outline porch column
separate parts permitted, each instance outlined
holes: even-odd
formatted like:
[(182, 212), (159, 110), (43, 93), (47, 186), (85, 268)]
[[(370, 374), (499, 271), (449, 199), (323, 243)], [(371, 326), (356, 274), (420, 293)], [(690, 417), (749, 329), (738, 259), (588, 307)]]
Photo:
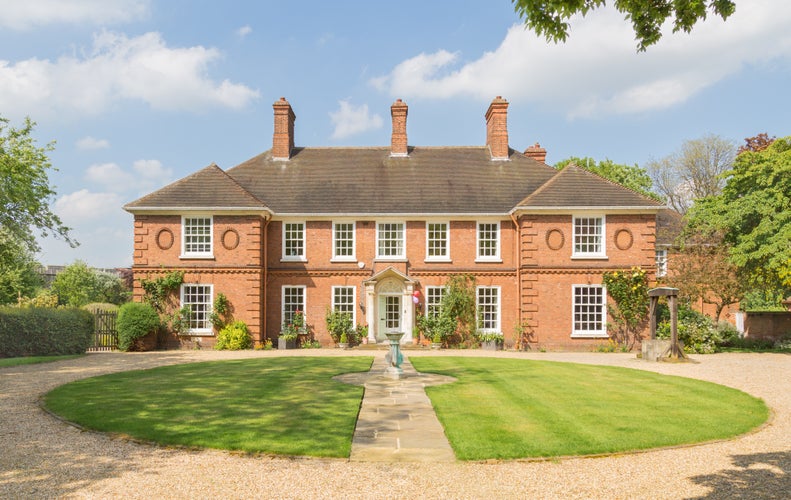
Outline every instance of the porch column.
[(375, 328), (377, 327), (375, 319), (375, 284), (370, 283), (365, 285), (366, 322), (368, 326), (368, 337), (369, 343), (376, 343)]
[(403, 303), (406, 305), (403, 319), (404, 325), (402, 329), (405, 329), (405, 334), (402, 338), (401, 343), (412, 343), (412, 339), (414, 322), (414, 310), (415, 306), (412, 300), (412, 295), (414, 291), (414, 285), (407, 283), (405, 287), (405, 293)]

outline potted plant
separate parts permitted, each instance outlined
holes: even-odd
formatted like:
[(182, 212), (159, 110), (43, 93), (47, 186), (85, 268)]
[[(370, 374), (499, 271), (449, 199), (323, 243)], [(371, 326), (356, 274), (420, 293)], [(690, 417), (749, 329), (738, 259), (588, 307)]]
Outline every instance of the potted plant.
[(327, 327), (329, 333), (335, 343), (342, 347), (340, 344), (345, 344), (348, 348), (349, 341), (349, 337), (354, 335), (354, 328), (351, 314), (347, 312), (343, 312), (328, 308), (325, 315), (325, 320)]
[(295, 349), (298, 336), (306, 333), (304, 314), (298, 310), (294, 312), (291, 322), (283, 324), (278, 340), (278, 349)]
[(344, 332), (340, 335), (338, 344), (339, 348), (344, 349), (348, 349), (349, 345), (348, 338), (348, 336), (346, 332)]
[(486, 332), (484, 333), (479, 333), (478, 338), (481, 344), (481, 348), (485, 350), (503, 350), (503, 337), (502, 333), (498, 332)]
[(440, 349), (442, 346), (442, 337), (440, 333), (436, 331), (431, 338), (431, 348), (434, 349)]
[(355, 335), (358, 342), (364, 344), (368, 344), (368, 333), (369, 331), (368, 326), (356, 325), (355, 330)]

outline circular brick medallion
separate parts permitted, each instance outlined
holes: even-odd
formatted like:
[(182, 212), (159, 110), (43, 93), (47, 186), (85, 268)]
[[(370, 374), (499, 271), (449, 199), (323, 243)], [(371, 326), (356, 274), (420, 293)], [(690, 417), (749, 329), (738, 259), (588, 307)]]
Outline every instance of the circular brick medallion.
[(633, 237), (632, 232), (628, 229), (621, 229), (616, 232), (615, 237), (615, 241), (616, 247), (620, 250), (627, 250), (632, 247), (633, 241)]
[(564, 234), (561, 229), (554, 228), (547, 231), (546, 236), (546, 243), (548, 247), (552, 250), (558, 250), (562, 248), (564, 244), (565, 239)]
[(175, 239), (172, 231), (168, 228), (164, 228), (159, 230), (156, 236), (156, 243), (159, 248), (163, 250), (168, 250), (173, 246)]
[(239, 233), (234, 229), (227, 229), (223, 234), (221, 239), (223, 247), (228, 250), (232, 250), (238, 247), (240, 240)]

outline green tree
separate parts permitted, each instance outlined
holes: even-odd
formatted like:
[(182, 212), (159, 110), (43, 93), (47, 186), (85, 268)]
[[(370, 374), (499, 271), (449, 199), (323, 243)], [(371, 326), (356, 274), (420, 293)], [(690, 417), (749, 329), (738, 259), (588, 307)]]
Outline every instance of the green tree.
[(745, 151), (735, 158), (733, 169), (726, 173), (727, 182), (721, 194), (699, 200), (690, 211), (688, 229), (690, 233), (714, 234), (721, 232), (725, 243), (730, 246), (730, 261), (737, 266), (741, 277), (750, 281), (752, 285), (762, 289), (791, 288), (791, 136), (775, 140), (767, 147), (759, 151)]
[(52, 168), (47, 153), (54, 149), (54, 142), (39, 148), (31, 136), (35, 125), (28, 117), (21, 128), (11, 127), (7, 119), (0, 117), (0, 208), (0, 226), (9, 236), (10, 240), (0, 241), (0, 245), (13, 241), (35, 253), (38, 249), (35, 239), (35, 229), (43, 236), (53, 235), (62, 238), (74, 247), (77, 243), (69, 236), (69, 230), (51, 210), (49, 205), (56, 193), (49, 181), (48, 172)]
[(582, 168), (637, 192), (645, 196), (661, 201), (663, 198), (659, 195), (651, 190), (652, 186), (652, 179), (645, 170), (637, 165), (631, 165), (619, 164), (607, 159), (597, 162), (593, 159), (589, 157), (582, 158), (576, 157), (570, 157), (559, 162), (554, 165), (556, 169), (561, 170), (570, 164), (574, 164)]
[(660, 194), (665, 197), (667, 204), (681, 214), (685, 214), (697, 199), (717, 195), (721, 192), (725, 184), (725, 173), (731, 169), (736, 155), (736, 146), (734, 142), (716, 135), (708, 135), (698, 139), (684, 141), (679, 150), (660, 160), (652, 160), (645, 166)]
[(35, 259), (33, 254), (28, 248), (9, 236), (6, 231), (0, 228), (0, 304), (16, 303), (20, 297), (29, 297), (34, 295), (35, 290), (41, 286), (42, 282), (39, 272), (40, 265)]
[[(716, 15), (725, 20), (735, 11), (735, 2), (731, 0), (615, 0), (611, 3), (632, 25), (637, 42), (637, 51), (644, 51), (647, 47), (656, 43), (662, 36), (661, 30), (664, 23), (670, 18), (673, 22), (673, 32), (683, 31), (690, 32), (696, 23), (706, 19), (709, 13)], [(545, 37), (548, 41), (563, 42), (568, 38), (569, 30), (568, 20), (576, 14), (586, 15), (589, 11), (605, 6), (607, 0), (512, 0), (515, 10), (524, 21), (528, 28)]]
[(97, 302), (101, 301), (96, 273), (88, 267), (86, 263), (81, 261), (75, 261), (74, 263), (65, 267), (63, 271), (57, 274), (52, 284), (52, 288), (58, 297), (61, 304), (73, 307), (80, 307), (91, 302)]

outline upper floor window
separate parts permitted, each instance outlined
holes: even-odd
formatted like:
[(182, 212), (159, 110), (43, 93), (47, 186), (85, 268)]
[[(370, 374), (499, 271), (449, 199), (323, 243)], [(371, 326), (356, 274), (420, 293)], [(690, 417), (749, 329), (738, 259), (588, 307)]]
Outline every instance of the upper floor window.
[(213, 300), (212, 285), (192, 284), (182, 284), (180, 298), (182, 308), (186, 307), (189, 308), (189, 333), (196, 335), (212, 335), (212, 325), (210, 318), (213, 307)]
[(594, 217), (573, 217), (573, 238), (574, 242), (573, 257), (605, 257), (605, 244), (604, 240), (605, 218), (602, 216)]
[(377, 258), (392, 259), (401, 259), (405, 258), (405, 223), (377, 223)]
[(305, 260), (305, 222), (283, 222), (283, 260)]
[(333, 259), (338, 260), (355, 260), (355, 223), (351, 222), (347, 223), (333, 223)]
[(573, 326), (572, 337), (606, 337), (606, 306), (605, 302), (606, 292), (603, 286), (597, 285), (573, 285)]
[(450, 256), (449, 249), (449, 226), (447, 222), (426, 222), (426, 238), (427, 247), (426, 260), (448, 260)]
[(439, 286), (427, 286), (425, 289), (425, 301), (426, 315), (432, 317), (437, 316), (441, 311), (441, 302), (446, 291), (445, 287)]
[(211, 216), (204, 216), (200, 217), (182, 217), (182, 257), (210, 257), (213, 255), (212, 244), (212, 230), (213, 220)]
[(484, 332), (500, 332), (500, 291), (499, 287), (478, 287), (476, 291), (477, 320), (478, 326), (478, 330)]
[(668, 263), (667, 258), (667, 249), (657, 249), (655, 253), (656, 271), (656, 277), (663, 277), (667, 275), (667, 267)]
[(477, 225), (477, 260), (493, 260), (498, 261), (500, 258), (500, 246), (499, 242), (500, 236), (500, 222), (485, 223), (479, 222)]

